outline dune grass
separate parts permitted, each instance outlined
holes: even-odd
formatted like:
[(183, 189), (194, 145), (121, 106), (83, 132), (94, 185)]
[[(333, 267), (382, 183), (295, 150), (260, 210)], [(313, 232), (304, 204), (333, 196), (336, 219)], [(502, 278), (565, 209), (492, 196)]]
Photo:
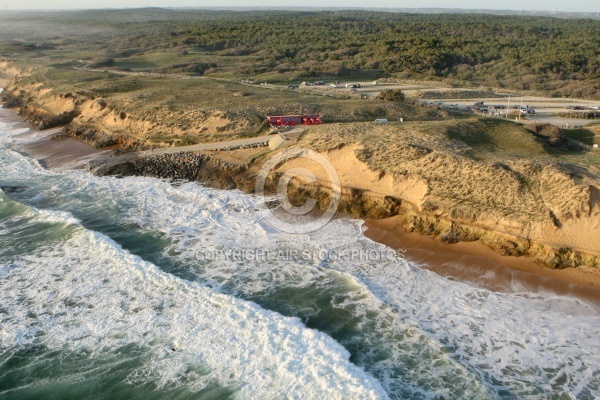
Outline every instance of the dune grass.
[(353, 124), (336, 124), (313, 128), (301, 139), (306, 145), (322, 151), (333, 149), (351, 143), (360, 144), (363, 148), (363, 159), (376, 170), (393, 171), (398, 163), (412, 157), (419, 157), (431, 151), (449, 154), (488, 164), (526, 161), (535, 161), (545, 163), (559, 163), (572, 164), (585, 168), (600, 169), (600, 152), (591, 152), (551, 146), (535, 136), (533, 132), (514, 122), (491, 119), (471, 118), (452, 120), (404, 123), (392, 123), (381, 125), (371, 123)]

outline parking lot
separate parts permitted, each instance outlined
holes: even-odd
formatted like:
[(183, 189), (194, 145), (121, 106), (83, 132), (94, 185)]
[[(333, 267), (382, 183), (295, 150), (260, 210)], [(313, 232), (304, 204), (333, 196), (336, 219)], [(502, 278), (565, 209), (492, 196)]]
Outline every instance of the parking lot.
[[(483, 102), (488, 108), (490, 113), (497, 115), (502, 114), (506, 116), (507, 111), (514, 112), (516, 107), (527, 106), (535, 110), (535, 115), (528, 115), (528, 119), (555, 124), (561, 126), (576, 126), (585, 125), (595, 121), (583, 118), (584, 113), (595, 111), (595, 107), (600, 107), (600, 101), (588, 100), (517, 95), (503, 91), (499, 91), (488, 97), (456, 98), (452, 96), (453, 92), (459, 93), (463, 96), (470, 91), (474, 92), (473, 95), (487, 89), (465, 89), (433, 84), (361, 82), (356, 82), (341, 82), (337, 83), (325, 82), (321, 85), (315, 85), (309, 86), (299, 85), (297, 90), (308, 91), (314, 91), (332, 94), (357, 94), (369, 98), (373, 98), (382, 91), (390, 89), (401, 89), (409, 97), (434, 106), (441, 104), (443, 108), (464, 110), (468, 107), (472, 107), (476, 102)], [(418, 96), (430, 92), (438, 92), (445, 95), (443, 97), (434, 99), (423, 99)], [(582, 118), (565, 118), (557, 115), (566, 113), (582, 113)], [(360, 88), (349, 88), (345, 85), (359, 84)], [(494, 105), (504, 107), (501, 109), (491, 109)], [(584, 110), (573, 110), (577, 106), (581, 106)]]

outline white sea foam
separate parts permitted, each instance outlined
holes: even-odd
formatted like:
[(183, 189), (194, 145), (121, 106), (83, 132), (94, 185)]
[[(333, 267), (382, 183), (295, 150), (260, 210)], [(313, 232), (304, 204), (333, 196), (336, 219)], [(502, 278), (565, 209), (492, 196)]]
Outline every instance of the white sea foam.
[[(253, 264), (228, 262), (206, 265), (195, 259), (196, 249), (244, 248), (248, 249), (265, 248), (276, 250), (282, 248), (305, 249), (315, 245), (309, 236), (281, 235), (270, 235), (263, 226), (254, 223), (259, 210), (254, 198), (234, 191), (220, 191), (204, 188), (192, 183), (174, 187), (167, 183), (148, 178), (108, 179), (93, 177), (77, 171), (43, 178), (46, 189), (40, 191), (39, 199), (52, 198), (55, 203), (67, 202), (68, 209), (81, 211), (86, 208), (91, 213), (105, 210), (119, 208), (119, 215), (112, 216), (133, 226), (162, 231), (175, 240), (174, 246), (166, 250), (179, 253), (179, 259), (187, 260), (197, 273), (211, 288), (221, 292), (226, 285), (228, 293), (253, 294), (271, 291), (279, 287), (304, 288), (314, 282), (333, 280), (331, 272), (320, 267), (320, 260), (315, 259), (304, 265), (294, 265), (289, 263)], [(473, 378), (468, 378), (466, 370), (451, 360), (433, 343), (424, 342), (414, 324), (404, 324), (391, 315), (387, 306), (358, 284), (349, 276), (333, 276), (334, 281), (345, 282), (342, 295), (347, 294), (356, 300), (350, 306), (354, 307), (360, 318), (368, 318), (369, 313), (381, 313), (381, 323), (395, 325), (373, 345), (384, 343), (386, 335), (392, 337), (395, 329), (403, 334), (404, 342), (391, 342), (392, 354), (374, 369), (384, 378), (387, 373), (381, 369), (402, 369), (400, 378), (397, 372), (389, 372), (390, 382), (385, 382), (386, 387), (397, 399), (399, 394), (421, 397), (418, 393), (425, 393), (427, 397), (445, 389), (448, 379), (454, 382), (464, 392), (482, 396), (486, 393)], [(431, 353), (426, 362), (418, 364), (419, 352)], [(403, 359), (411, 359), (415, 367), (407, 368), (402, 366)], [(418, 378), (428, 382), (430, 387), (426, 389), (418, 387)], [(437, 362), (436, 374), (428, 372), (430, 362)], [(73, 215), (61, 214), (59, 223), (69, 220)], [(12, 154), (14, 162), (23, 163), (27, 161)], [(371, 337), (382, 336), (373, 331)], [(341, 303), (340, 308), (349, 305)], [(355, 231), (354, 237), (361, 232)]]
[[(332, 262), (330, 267), (354, 275), (379, 297), (394, 306), (400, 316), (414, 321), (427, 336), (442, 344), (464, 365), (473, 373), (488, 381), (490, 376), (498, 381), (497, 389), (507, 388), (518, 397), (533, 396), (537, 393), (563, 393), (571, 397), (599, 396), (600, 370), (600, 317), (597, 310), (572, 298), (540, 293), (533, 296), (495, 293), (457, 282), (444, 279), (429, 271), (415, 270), (409, 273), (397, 263), (389, 262), (372, 265)], [(325, 247), (336, 245), (327, 239), (335, 234), (349, 237), (353, 229), (341, 222), (336, 226), (330, 226), (319, 233), (318, 243)], [(361, 237), (353, 246), (372, 247), (381, 246)]]
[(0, 162), (2, 162), (2, 172), (1, 181), (8, 182), (12, 180), (17, 181), (22, 181), (41, 175), (48, 176), (55, 175), (54, 171), (47, 170), (41, 165), (37, 159), (30, 158), (18, 152), (12, 150), (2, 149), (0, 152)]
[(18, 136), (28, 132), (32, 132), (30, 128), (22, 126), (22, 124), (16, 123), (0, 123), (0, 129), (2, 140), (5, 142), (14, 142), (19, 141), (13, 138), (16, 136)]
[[(11, 139), (16, 136), (18, 136), (28, 132), (35, 133), (24, 122), (16, 120), (9, 122), (0, 119), (0, 140), (3, 142), (13, 141)], [(8, 113), (9, 111), (4, 110), (0, 110), (3, 113)]]
[(39, 218), (37, 219), (44, 222), (50, 222), (64, 224), (80, 225), (81, 221), (68, 212), (58, 211), (39, 209), (34, 209), (34, 212), (38, 214)]
[[(532, 298), (519, 295), (499, 294), (442, 278), (430, 272), (413, 268), (404, 261), (379, 263), (334, 261), (326, 263), (317, 259), (305, 265), (283, 262), (271, 264), (228, 262), (198, 263), (197, 273), (218, 289), (226, 286), (245, 293), (266, 293), (278, 287), (308, 287), (311, 282), (332, 278), (326, 271), (332, 269), (353, 277), (363, 289), (349, 294), (373, 293), (354, 304), (356, 310), (377, 311), (381, 319), (381, 332), (391, 337), (399, 330), (412, 331), (413, 326), (429, 340), (415, 342), (415, 346), (427, 347), (435, 353), (437, 347), (495, 392), (507, 390), (517, 397), (524, 397), (561, 392), (568, 396), (600, 396), (598, 389), (600, 369), (600, 318), (597, 312), (571, 298), (540, 294)], [(331, 249), (347, 247), (367, 249), (382, 247), (357, 234), (360, 229), (356, 221), (337, 220), (311, 235), (302, 236), (272, 233), (256, 223), (257, 207), (254, 198), (235, 192), (223, 192), (186, 184), (176, 188), (164, 183), (138, 178), (94, 181), (116, 197), (127, 197), (130, 206), (126, 216), (141, 226), (161, 230), (177, 241), (172, 251), (191, 262), (198, 249), (240, 248), (245, 249)], [(397, 352), (392, 358), (400, 360), (416, 350), (404, 344), (391, 348)], [(391, 306), (398, 320), (391, 326), (381, 303)], [(394, 383), (383, 381), (390, 392)]]
[[(112, 351), (130, 343), (150, 348), (155, 356), (142, 367), (135, 370), (127, 379), (134, 385), (151, 382), (162, 388), (185, 383), (191, 391), (199, 390), (215, 382), (221, 385), (239, 387), (240, 398), (387, 398), (386, 394), (376, 381), (348, 361), (349, 353), (324, 334), (305, 328), (299, 320), (285, 317), (229, 296), (217, 294), (196, 284), (183, 281), (161, 271), (153, 265), (127, 253), (117, 244), (103, 235), (78, 227), (70, 239), (57, 246), (42, 246), (33, 254), (27, 254), (4, 261), (0, 267), (0, 303), (6, 313), (0, 314), (0, 348), (4, 350), (34, 344), (42, 344), (53, 350), (68, 348), (74, 352), (85, 351), (93, 356)], [(53, 221), (57, 214), (42, 212), (40, 215)], [(207, 373), (197, 373), (200, 368), (209, 369)], [(189, 364), (200, 367), (190, 370)]]
[(0, 108), (0, 143), (4, 144), (27, 143), (39, 140), (53, 135), (60, 131), (63, 128), (50, 129), (52, 130), (37, 131), (31, 128), (31, 127), (12, 111)]
[[(196, 258), (199, 249), (218, 250), (225, 248), (278, 250), (291, 249), (331, 250), (343, 248), (378, 249), (382, 247), (360, 235), (360, 222), (341, 219), (310, 235), (287, 235), (269, 231), (258, 222), (259, 210), (255, 199), (237, 192), (212, 190), (192, 183), (174, 187), (165, 182), (144, 178), (113, 179), (92, 177), (80, 172), (52, 176), (55, 182), (39, 190), (63, 195), (63, 206), (70, 210), (110, 208), (129, 224), (163, 232), (174, 241), (165, 255), (188, 263), (207, 284), (215, 289), (242, 295), (268, 295), (282, 287), (307, 289), (318, 283), (346, 282), (337, 307), (350, 312), (372, 325), (363, 327), (375, 334), (362, 337), (388, 343), (389, 358), (366, 365), (392, 396), (398, 398), (408, 390), (415, 390), (426, 381), (429, 389), (423, 389), (423, 397), (450, 396), (450, 392), (436, 386), (437, 375), (446, 374), (464, 382), (463, 386), (482, 392), (472, 380), (480, 381), (495, 397), (541, 398), (553, 395), (574, 398), (600, 398), (600, 318), (595, 310), (570, 298), (546, 294), (531, 295), (495, 293), (443, 278), (402, 261), (368, 262), (323, 261), (318, 259), (303, 263), (289, 262), (256, 263), (200, 260)], [(112, 264), (108, 275), (120, 278), (120, 268), (115, 264), (138, 265), (128, 256)], [(423, 360), (414, 366), (399, 374), (396, 369), (416, 360)], [(228, 322), (255, 333), (246, 322)], [(143, 285), (144, 279), (135, 282), (124, 280), (130, 286)], [(35, 168), (30, 173), (44, 174)], [(68, 256), (55, 256), (62, 261)], [(306, 365), (297, 363), (301, 371)], [(98, 263), (109, 262), (103, 258)]]

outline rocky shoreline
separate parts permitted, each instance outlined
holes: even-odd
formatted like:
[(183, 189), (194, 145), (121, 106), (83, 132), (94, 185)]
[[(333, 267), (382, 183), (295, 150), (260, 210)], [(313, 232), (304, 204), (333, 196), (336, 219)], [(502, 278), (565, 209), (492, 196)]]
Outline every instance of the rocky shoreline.
[(142, 156), (129, 160), (115, 161), (115, 158), (92, 161), (85, 167), (87, 171), (98, 176), (141, 176), (172, 180), (198, 181), (219, 189), (239, 189), (249, 193), (254, 184), (253, 177), (247, 166), (228, 162), (211, 155), (179, 152), (169, 154)]

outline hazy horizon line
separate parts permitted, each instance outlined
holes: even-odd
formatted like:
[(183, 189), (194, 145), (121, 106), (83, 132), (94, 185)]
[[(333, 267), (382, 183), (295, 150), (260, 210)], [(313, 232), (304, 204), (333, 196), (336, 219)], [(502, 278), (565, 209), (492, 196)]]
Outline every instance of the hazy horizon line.
[(391, 12), (420, 13), (438, 13), (442, 12), (453, 13), (500, 13), (529, 14), (538, 13), (550, 15), (566, 14), (573, 15), (582, 14), (599, 16), (599, 11), (573, 11), (539, 10), (531, 9), (527, 10), (482, 8), (440, 7), (369, 7), (347, 6), (325, 6), (321, 7), (313, 6), (257, 6), (149, 6), (117, 7), (95, 7), (73, 8), (30, 8), (16, 9), (0, 8), (0, 12), (30, 12), (34, 11), (45, 12), (93, 11), (141, 10), (146, 9), (185, 10), (193, 9), (198, 10), (238, 10), (242, 11), (247, 10), (286, 10), (325, 11), (329, 10), (342, 11), (368, 11)]

